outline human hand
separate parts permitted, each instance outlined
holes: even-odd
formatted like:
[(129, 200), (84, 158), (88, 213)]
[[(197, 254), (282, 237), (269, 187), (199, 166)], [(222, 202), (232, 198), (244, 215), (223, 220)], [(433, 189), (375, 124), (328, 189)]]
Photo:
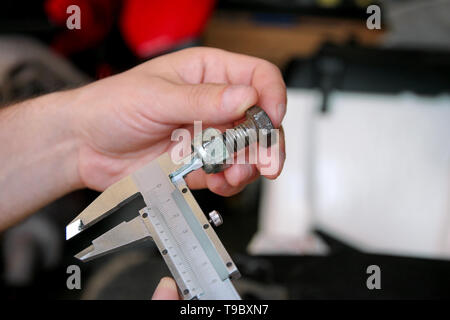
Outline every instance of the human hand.
[[(191, 48), (156, 58), (123, 73), (68, 92), (73, 105), (72, 125), (78, 141), (78, 167), (79, 183), (84, 187), (101, 190), (172, 148), (176, 142), (170, 140), (172, 131), (179, 127), (191, 128), (194, 120), (202, 120), (204, 129), (211, 126), (221, 129), (232, 127), (236, 120), (241, 119), (248, 108), (257, 104), (266, 111), (277, 129), (280, 125), (286, 110), (286, 89), (278, 68), (264, 60), (211, 48)], [(259, 176), (258, 164), (232, 165), (222, 173), (206, 175), (201, 169), (189, 174), (186, 179), (190, 188), (207, 188), (220, 195), (227, 196), (235, 194)], [(280, 154), (279, 165), (275, 173), (266, 177), (276, 178), (281, 171), (284, 160), (284, 139), (280, 135)]]

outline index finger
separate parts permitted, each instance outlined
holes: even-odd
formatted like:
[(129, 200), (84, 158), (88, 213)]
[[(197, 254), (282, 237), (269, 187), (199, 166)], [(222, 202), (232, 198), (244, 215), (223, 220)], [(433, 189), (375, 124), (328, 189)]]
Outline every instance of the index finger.
[[(265, 60), (238, 54), (234, 54), (228, 53), (232, 55), (226, 55), (227, 73), (228, 77), (233, 84), (246, 84), (251, 85), (258, 91), (258, 104), (267, 113), (274, 124), (275, 128), (279, 128), (286, 112), (287, 97), (286, 94), (286, 87), (279, 68), (273, 64)], [(248, 83), (241, 83), (244, 81), (250, 79)]]
[(276, 128), (280, 126), (283, 118), (286, 112), (286, 105), (287, 101), (285, 84), (280, 71), (275, 65), (265, 60), (258, 58), (214, 48), (191, 48), (183, 50), (171, 55), (166, 56), (174, 70), (177, 78), (183, 82), (194, 84), (203, 83), (223, 83), (247, 85), (253, 86), (258, 91), (258, 105), (266, 111)]

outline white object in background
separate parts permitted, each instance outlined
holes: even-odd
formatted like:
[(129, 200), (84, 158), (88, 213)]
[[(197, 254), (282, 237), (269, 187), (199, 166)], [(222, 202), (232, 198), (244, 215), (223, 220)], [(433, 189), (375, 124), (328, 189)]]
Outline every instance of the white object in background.
[(252, 254), (274, 254), (278, 253), (291, 254), (320, 253), (326, 252), (326, 246), (316, 237), (310, 233), (312, 223), (310, 185), (311, 163), (306, 155), (311, 154), (311, 128), (313, 115), (321, 101), (321, 93), (314, 91), (295, 91), (289, 90), (288, 95), (289, 102), (283, 126), (285, 134), (286, 146), (286, 160), (283, 171), (279, 177), (273, 181), (264, 180), (260, 206), (259, 229), (249, 245), (247, 250)]
[(335, 92), (329, 96), (330, 111), (326, 114), (316, 113), (322, 99), (320, 93), (308, 90), (290, 90), (288, 92), (289, 107), (284, 124), (287, 146), (287, 159), (282, 175), (275, 181), (264, 181), (263, 195), (261, 200), (260, 227), (249, 246), (250, 253), (300, 253), (323, 249), (322, 245), (309, 235), (313, 225), (365, 251), (423, 257), (450, 258), (450, 96), (422, 97), (413, 94), (383, 95)]
[(318, 119), (316, 127), (316, 142), (314, 194), (315, 212), (319, 226), (365, 250), (372, 252), (425, 257), (450, 257), (449, 237), (450, 223), (450, 96), (426, 97), (411, 94), (385, 95), (334, 93), (329, 98), (330, 113)]

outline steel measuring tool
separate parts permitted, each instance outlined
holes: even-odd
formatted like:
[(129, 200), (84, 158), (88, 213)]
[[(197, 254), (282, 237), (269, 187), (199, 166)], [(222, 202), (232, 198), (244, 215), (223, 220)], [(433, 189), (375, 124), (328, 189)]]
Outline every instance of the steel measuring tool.
[(254, 106), (247, 111), (245, 122), (224, 134), (213, 128), (206, 129), (203, 133), (213, 133), (214, 138), (207, 140), (194, 136), (190, 161), (184, 164), (174, 164), (167, 153), (163, 155), (109, 187), (101, 194), (66, 227), (66, 240), (71, 238), (120, 208), (139, 195), (143, 197), (146, 206), (139, 211), (139, 215), (132, 220), (123, 222), (92, 241), (92, 245), (74, 256), (83, 261), (88, 261), (139, 241), (153, 239), (170, 270), (178, 286), (181, 296), (185, 299), (215, 299), (228, 300), (240, 298), (231, 281), (240, 277), (239, 271), (219, 239), (211, 225), (218, 226), (223, 222), (218, 211), (211, 211), (208, 220), (183, 179), (189, 172), (202, 168), (208, 173), (219, 172), (227, 167), (226, 161), (237, 151), (257, 141), (259, 136), (250, 133), (254, 130), (263, 130), (263, 135), (269, 136), (273, 126), (268, 116), (261, 108)]

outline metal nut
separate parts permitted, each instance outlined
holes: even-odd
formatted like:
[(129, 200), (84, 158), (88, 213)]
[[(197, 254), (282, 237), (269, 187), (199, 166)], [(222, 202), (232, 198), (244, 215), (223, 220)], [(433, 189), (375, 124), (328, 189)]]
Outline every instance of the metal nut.
[(192, 145), (193, 151), (198, 153), (201, 157), (203, 164), (203, 170), (207, 173), (215, 173), (223, 171), (227, 167), (226, 160), (231, 156), (224, 142), (222, 137), (222, 133), (218, 130), (214, 128), (206, 128), (199, 136), (195, 137)]

